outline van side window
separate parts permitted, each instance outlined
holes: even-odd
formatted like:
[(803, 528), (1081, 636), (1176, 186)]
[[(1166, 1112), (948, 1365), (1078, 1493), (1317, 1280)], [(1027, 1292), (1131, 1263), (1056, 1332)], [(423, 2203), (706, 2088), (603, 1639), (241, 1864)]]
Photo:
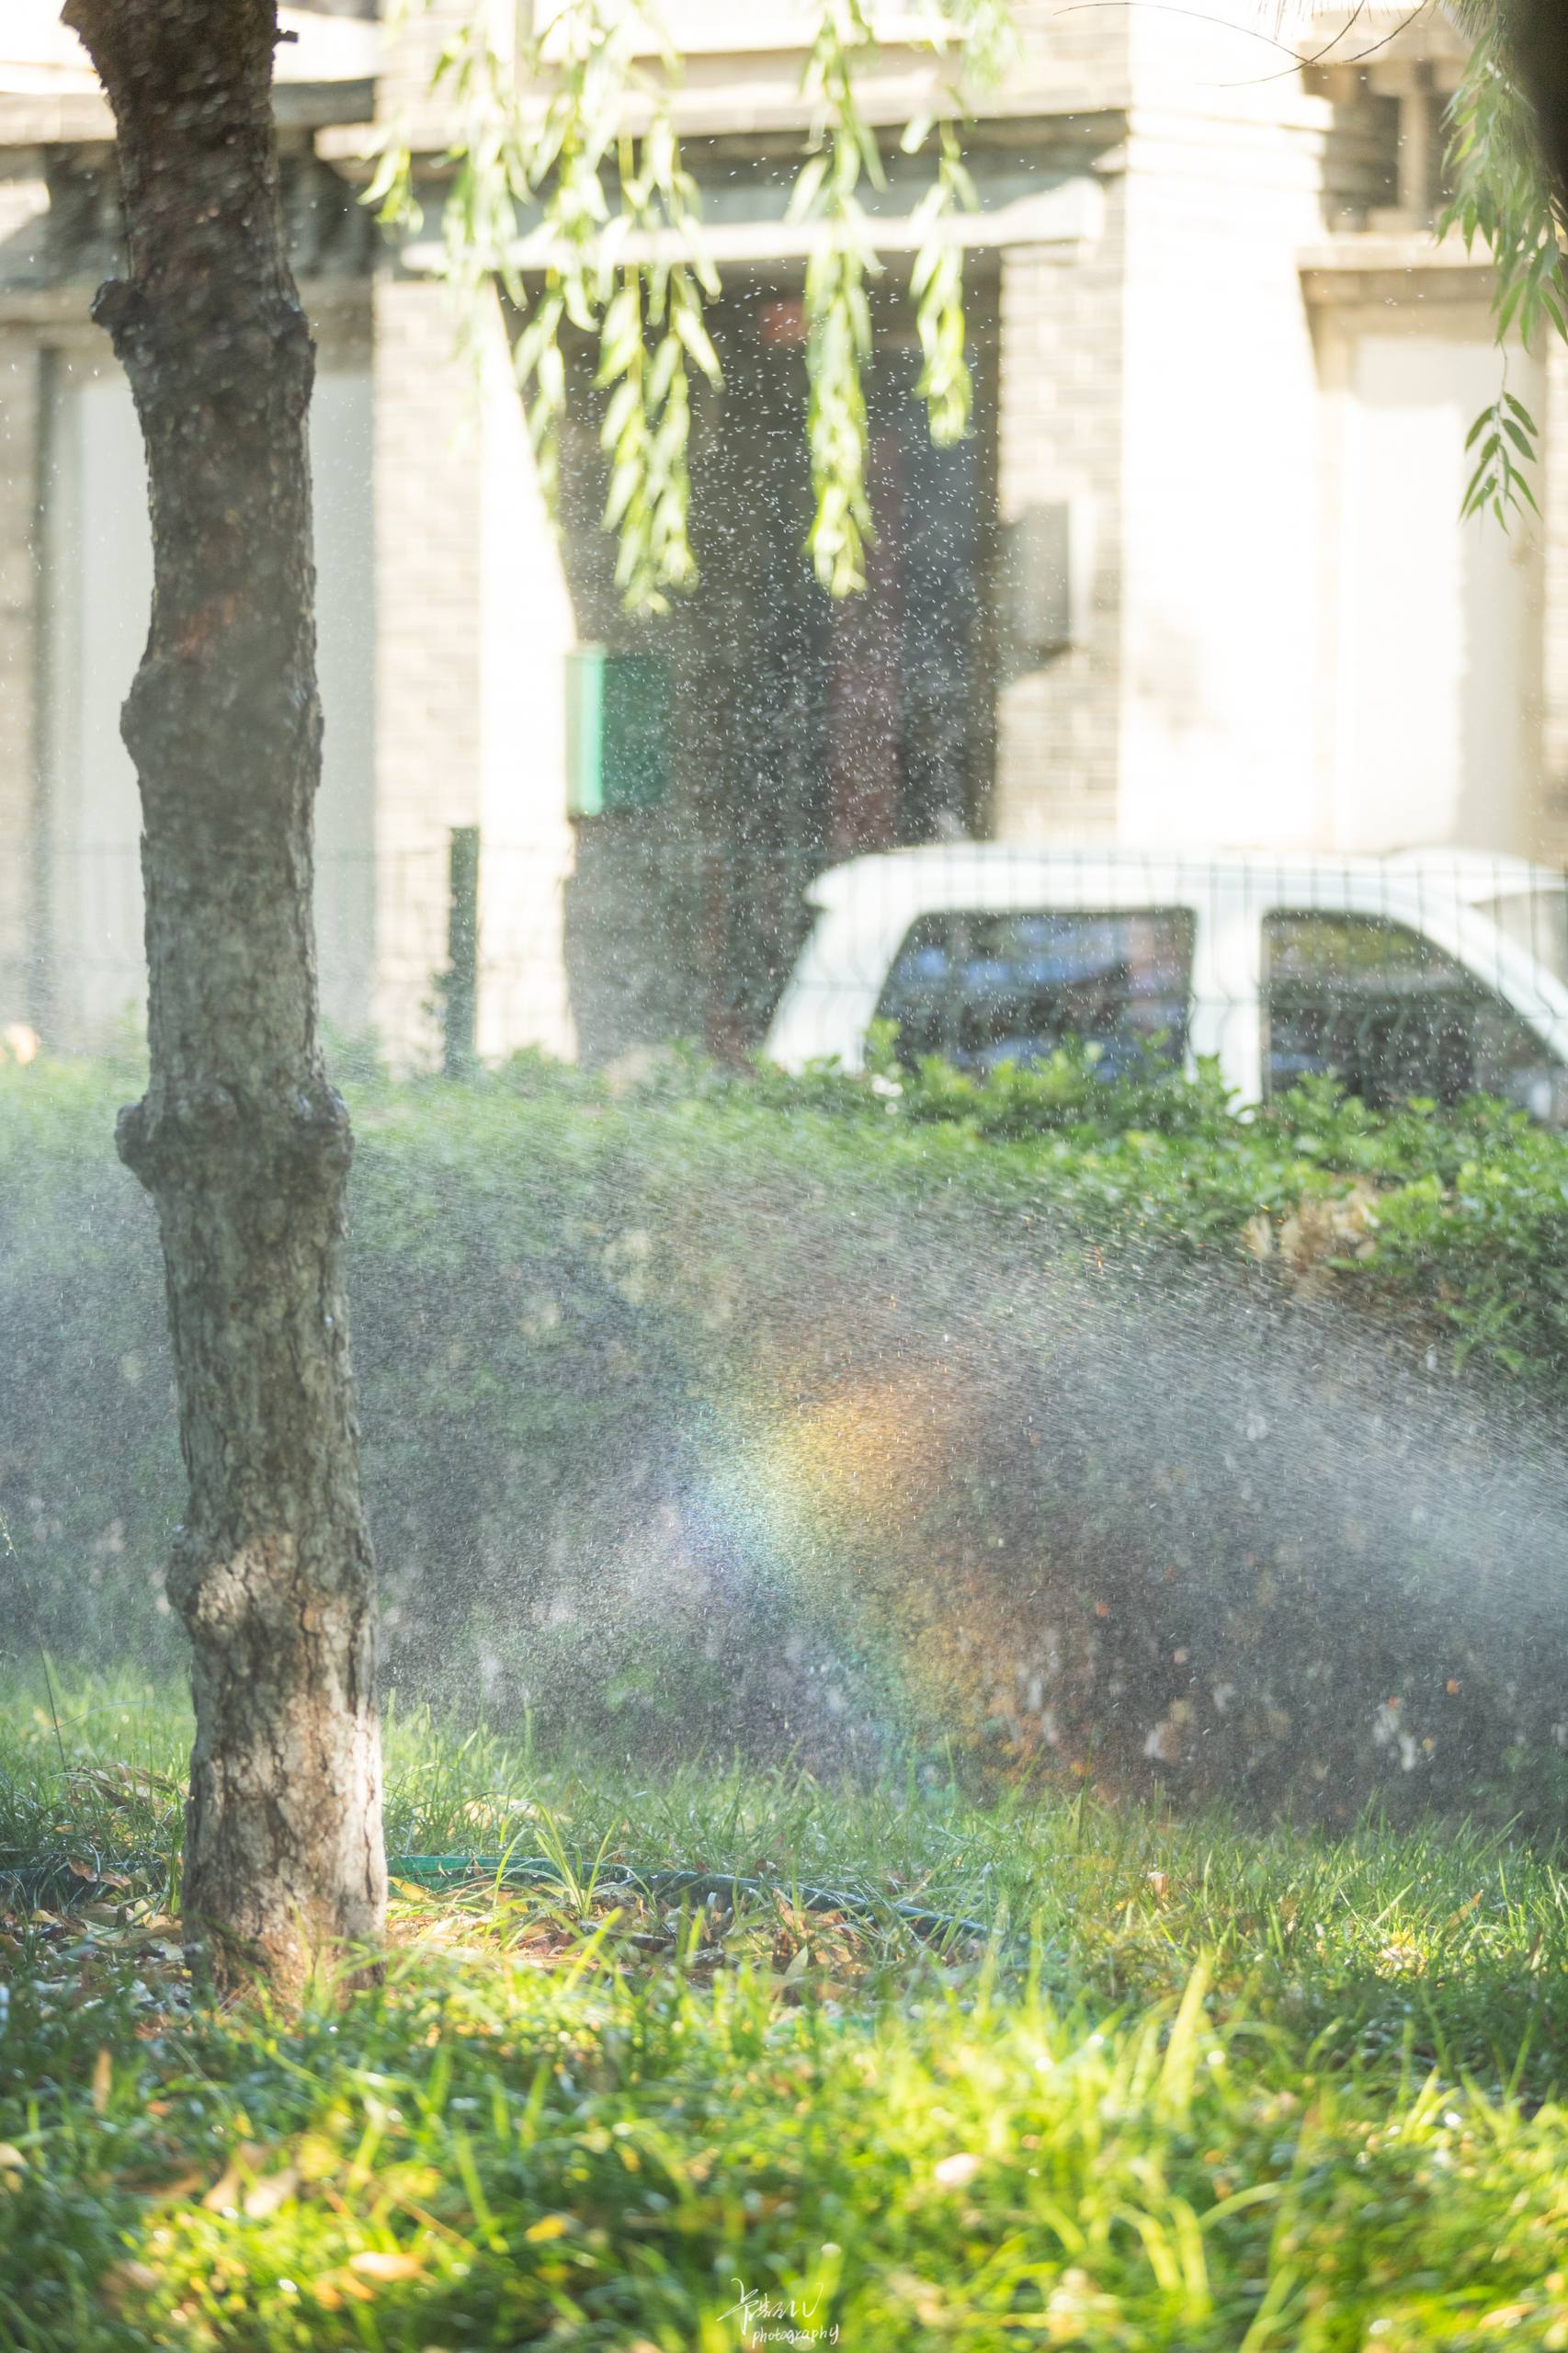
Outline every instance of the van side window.
[(954, 912), (921, 917), (908, 933), (892, 965), (877, 1013), (898, 1025), (900, 1058), (909, 1064), (937, 1053), (971, 1071), (1041, 1061), (1073, 1039), (1096, 1049), (1098, 1074), (1109, 1078), (1143, 1067), (1149, 1056), (1178, 1067), (1186, 1053), (1195, 920), (1186, 908), (1105, 912)]
[(1477, 1092), (1497, 1095), (1542, 1118), (1551, 1117), (1556, 1065), (1539, 1036), (1497, 994), (1421, 933), (1395, 921), (1339, 912), (1278, 910), (1265, 917), (1264, 1061), (1267, 1093), (1282, 1093), (1304, 1076), (1329, 1073), (1374, 1108), (1396, 1107), (1415, 1096), (1450, 1106)]

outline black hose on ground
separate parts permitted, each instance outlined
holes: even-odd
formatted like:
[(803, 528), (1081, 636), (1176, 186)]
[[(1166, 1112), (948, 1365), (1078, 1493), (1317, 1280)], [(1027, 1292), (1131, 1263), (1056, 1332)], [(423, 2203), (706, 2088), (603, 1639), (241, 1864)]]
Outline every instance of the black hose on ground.
[[(523, 1885), (640, 1894), (660, 1902), (722, 1906), (733, 1911), (743, 1900), (765, 1903), (777, 1896), (813, 1914), (838, 1914), (869, 1922), (894, 1917), (926, 1940), (986, 1945), (994, 1933), (981, 1922), (900, 1901), (727, 1874), (677, 1870), (644, 1870), (627, 1864), (607, 1864), (579, 1875), (545, 1857), (397, 1855), (388, 1859), (390, 1878), (424, 1888), (450, 1890), (465, 1884)], [(119, 1893), (127, 1877), (163, 1872), (163, 1859), (134, 1856), (117, 1859), (111, 1868), (96, 1856), (90, 1871), (76, 1860), (35, 1859), (0, 1864), (0, 1901), (67, 1911)]]

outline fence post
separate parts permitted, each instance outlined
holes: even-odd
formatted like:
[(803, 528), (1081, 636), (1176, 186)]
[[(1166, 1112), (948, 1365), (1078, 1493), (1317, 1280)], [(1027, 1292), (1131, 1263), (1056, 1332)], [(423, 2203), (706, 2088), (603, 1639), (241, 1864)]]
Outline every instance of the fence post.
[(465, 825), (450, 831), (448, 936), (448, 966), (444, 996), (444, 1073), (450, 1078), (471, 1074), (477, 1057), (477, 999), (478, 990), (480, 828)]

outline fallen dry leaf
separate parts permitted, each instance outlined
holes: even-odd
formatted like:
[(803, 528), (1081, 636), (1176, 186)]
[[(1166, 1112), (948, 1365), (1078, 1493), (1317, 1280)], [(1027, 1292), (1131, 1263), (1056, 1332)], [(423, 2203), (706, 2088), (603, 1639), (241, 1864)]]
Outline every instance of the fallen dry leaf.
[(254, 2175), (258, 2165), (267, 2153), (263, 2145), (248, 2142), (240, 2144), (219, 2178), (207, 2192), (201, 2202), (205, 2210), (217, 2212), (238, 2208), (244, 2175)]
[(201, 2186), (206, 2175), (199, 2168), (188, 2168), (164, 2181), (135, 2185), (138, 2195), (153, 2203), (165, 2203), (191, 2197)]
[(263, 2220), (268, 2218), (295, 2195), (300, 2185), (300, 2175), (291, 2165), (256, 2183), (244, 2195), (242, 2211), (249, 2220)]
[(414, 2252), (367, 2250), (351, 2256), (349, 2268), (356, 2275), (382, 2284), (418, 2278), (424, 2268), (423, 2256)]
[(347, 2268), (324, 2274), (312, 2284), (311, 2291), (316, 2302), (326, 2311), (339, 2310), (347, 2297), (360, 2302), (372, 2302), (374, 2289)]

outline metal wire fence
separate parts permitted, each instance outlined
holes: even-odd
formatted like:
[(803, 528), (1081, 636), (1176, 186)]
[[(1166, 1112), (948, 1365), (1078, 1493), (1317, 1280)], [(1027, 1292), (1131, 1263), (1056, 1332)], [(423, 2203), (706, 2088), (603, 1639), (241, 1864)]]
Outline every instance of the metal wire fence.
[[(1568, 885), (1558, 870), (1500, 855), (1434, 850), (1371, 858), (1255, 852), (1198, 855), (1119, 847), (945, 843), (856, 856), (822, 848), (678, 838), (633, 823), (604, 822), (528, 843), (437, 833), (374, 851), (325, 846), (318, 858), (317, 915), (324, 1017), (338, 1040), (372, 1044), (397, 1064), (464, 1063), (530, 1048), (597, 1064), (677, 1039), (732, 1058), (763, 1047), (791, 1066), (829, 1055), (855, 1067), (873, 1021), (887, 1021), (906, 1059), (936, 1052), (973, 1072), (1039, 1061), (1076, 1040), (1104, 1075), (1210, 1056), (1249, 1100), (1327, 1071), (1376, 1102), (1494, 1091), (1549, 1119), (1568, 1108)], [(0, 904), (0, 1010), (68, 1048), (91, 1049), (137, 1019), (143, 997), (139, 870), (132, 845), (59, 849), (30, 895)]]

